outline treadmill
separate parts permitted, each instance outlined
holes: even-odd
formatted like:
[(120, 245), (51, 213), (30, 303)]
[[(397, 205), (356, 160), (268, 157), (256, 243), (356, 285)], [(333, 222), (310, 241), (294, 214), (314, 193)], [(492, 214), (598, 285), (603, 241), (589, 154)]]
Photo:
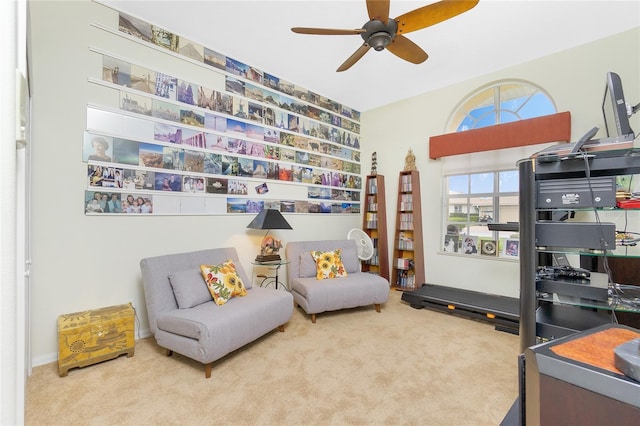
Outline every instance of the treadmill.
[(519, 299), (515, 298), (430, 284), (423, 284), (420, 288), (414, 291), (405, 291), (400, 298), (412, 307), (418, 309), (425, 308), (490, 322), (494, 324), (496, 330), (515, 334), (519, 334)]

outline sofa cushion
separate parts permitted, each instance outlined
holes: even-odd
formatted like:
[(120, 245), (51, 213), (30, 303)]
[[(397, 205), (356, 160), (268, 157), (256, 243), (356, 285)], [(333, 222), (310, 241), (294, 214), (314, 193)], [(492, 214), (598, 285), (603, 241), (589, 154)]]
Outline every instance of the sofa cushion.
[(290, 281), (291, 291), (295, 301), (309, 314), (368, 305), (385, 303), (389, 296), (389, 284), (387, 280), (380, 276), (364, 272), (358, 272), (341, 279), (318, 280), (314, 277), (308, 278), (299, 278)]
[[(355, 273), (360, 271), (360, 262), (357, 256), (357, 250), (355, 246), (344, 244), (339, 244), (339, 242), (335, 242), (335, 247), (324, 249), (324, 251), (333, 250), (339, 247), (342, 251), (341, 256), (343, 264), (347, 273)], [(302, 278), (316, 277), (317, 271), (317, 264), (310, 251), (302, 251), (299, 256), (299, 269), (298, 276)], [(313, 246), (311, 251), (323, 250), (323, 248), (315, 248)]]
[(207, 286), (199, 269), (193, 268), (191, 269), (174, 273), (169, 275), (169, 280), (171, 284), (179, 309), (187, 309), (212, 300), (212, 296)]
[(305, 278), (315, 277), (317, 273), (317, 267), (316, 260), (312, 257), (312, 252), (305, 251), (300, 254), (300, 260), (299, 258), (300, 263), (299, 276)]
[(319, 251), (321, 250), (312, 251), (311, 253), (316, 262), (316, 279), (321, 280), (342, 277), (346, 277), (348, 274), (343, 264), (341, 255), (342, 251), (341, 248), (329, 251)]
[(204, 363), (209, 363), (236, 349), (241, 347), (289, 321), (294, 307), (292, 295), (288, 292), (257, 286), (247, 290), (247, 297), (234, 297), (222, 306), (216, 306), (213, 300), (189, 309), (175, 309), (164, 312), (158, 317), (156, 339), (161, 346)]
[(224, 305), (230, 299), (235, 296), (245, 296), (247, 291), (242, 280), (238, 275), (236, 271), (236, 266), (232, 260), (228, 260), (220, 265), (201, 265), (200, 269), (212, 297), (217, 305)]

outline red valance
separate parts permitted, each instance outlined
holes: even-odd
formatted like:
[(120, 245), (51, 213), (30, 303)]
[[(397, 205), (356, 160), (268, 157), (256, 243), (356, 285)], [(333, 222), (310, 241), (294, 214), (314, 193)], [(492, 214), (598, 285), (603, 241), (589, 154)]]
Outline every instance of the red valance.
[(430, 137), (429, 155), (431, 159), (454, 155), (522, 146), (554, 142), (569, 142), (571, 138), (571, 117), (568, 111), (554, 114), (476, 129), (448, 134)]

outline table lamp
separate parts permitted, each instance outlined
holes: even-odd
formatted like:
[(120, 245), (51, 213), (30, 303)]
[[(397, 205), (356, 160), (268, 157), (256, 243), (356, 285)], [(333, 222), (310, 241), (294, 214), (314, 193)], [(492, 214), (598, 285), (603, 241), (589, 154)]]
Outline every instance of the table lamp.
[(271, 229), (292, 229), (291, 225), (286, 220), (282, 215), (279, 210), (271, 209), (263, 209), (250, 223), (246, 228), (267, 230), (267, 232), (261, 243), (261, 253), (254, 259), (258, 262), (279, 261), (280, 259), (278, 252), (282, 245), (281, 241), (267, 235)]

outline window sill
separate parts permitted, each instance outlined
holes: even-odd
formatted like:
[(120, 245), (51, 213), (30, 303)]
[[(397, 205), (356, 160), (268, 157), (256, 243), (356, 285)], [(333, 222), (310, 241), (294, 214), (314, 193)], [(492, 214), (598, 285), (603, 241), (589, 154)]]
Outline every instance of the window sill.
[(436, 254), (439, 255), (457, 257), (461, 258), (478, 259), (484, 260), (503, 261), (508, 262), (515, 263), (519, 262), (519, 257), (505, 256), (493, 256), (478, 254), (451, 253), (451, 252), (438, 251)]

